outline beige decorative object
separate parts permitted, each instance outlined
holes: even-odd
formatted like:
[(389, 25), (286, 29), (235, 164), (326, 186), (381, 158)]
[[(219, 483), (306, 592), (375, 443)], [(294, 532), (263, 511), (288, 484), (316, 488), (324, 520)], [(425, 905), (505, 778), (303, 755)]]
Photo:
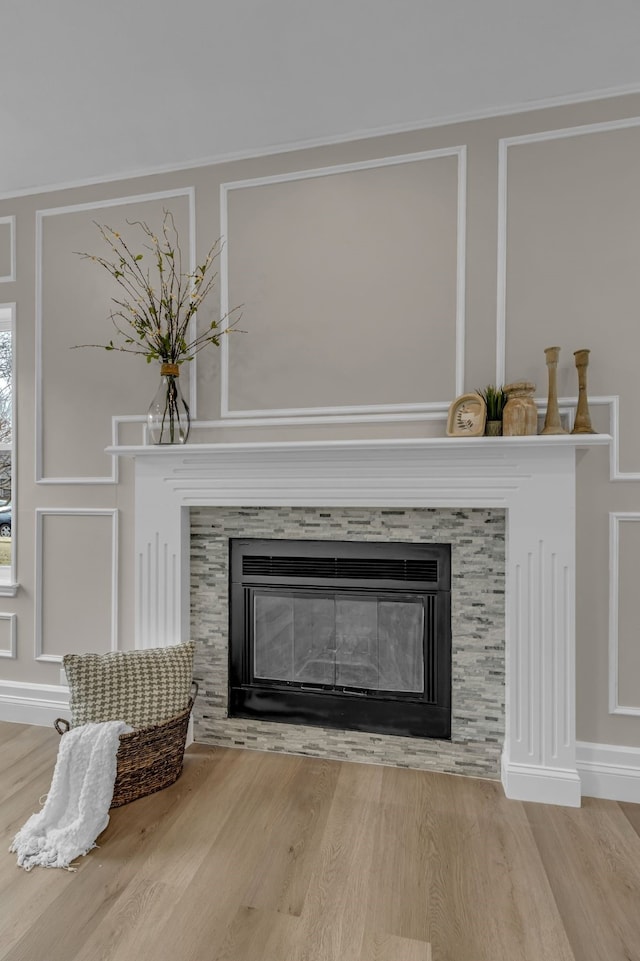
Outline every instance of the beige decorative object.
[(548, 395), (547, 408), (543, 430), (540, 432), (547, 435), (566, 434), (569, 432), (562, 426), (558, 405), (557, 388), (557, 368), (560, 350), (560, 347), (557, 346), (545, 348), (546, 363), (548, 370)]
[(592, 434), (597, 432), (592, 428), (587, 396), (587, 369), (589, 361), (590, 350), (586, 349), (582, 349), (574, 352), (575, 363), (578, 373), (579, 388), (577, 409), (572, 434)]
[(484, 432), (486, 419), (486, 405), (482, 397), (477, 393), (469, 393), (460, 396), (450, 405), (446, 432), (448, 436), (482, 436)]
[(507, 400), (503, 415), (503, 436), (524, 436), (537, 434), (537, 409), (533, 396), (536, 388), (534, 384), (529, 382), (517, 382), (505, 386), (504, 390), (507, 395)]

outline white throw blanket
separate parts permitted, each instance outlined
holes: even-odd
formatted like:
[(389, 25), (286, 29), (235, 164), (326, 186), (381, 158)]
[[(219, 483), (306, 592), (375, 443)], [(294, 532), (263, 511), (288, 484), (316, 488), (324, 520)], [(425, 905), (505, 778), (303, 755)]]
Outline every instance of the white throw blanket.
[(98, 836), (107, 826), (115, 781), (120, 734), (132, 731), (131, 727), (121, 720), (101, 723), (91, 723), (73, 729), (62, 735), (50, 790), (42, 810), (32, 815), (14, 838), (10, 851), (16, 852), (18, 864), (29, 871), (35, 866), (67, 868), (71, 861), (92, 849)]

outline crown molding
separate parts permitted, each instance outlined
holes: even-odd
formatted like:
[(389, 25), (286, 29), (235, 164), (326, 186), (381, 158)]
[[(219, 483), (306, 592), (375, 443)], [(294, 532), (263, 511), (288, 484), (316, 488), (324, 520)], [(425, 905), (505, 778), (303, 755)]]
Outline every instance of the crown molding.
[(589, 102), (611, 99), (640, 93), (640, 83), (567, 94), (500, 106), (490, 106), (472, 111), (437, 116), (419, 121), (385, 125), (326, 136), (259, 147), (255, 146), (240, 150), (217, 154), (183, 163), (178, 162), (135, 168), (112, 174), (85, 178), (52, 184), (44, 184), (0, 192), (0, 201), (28, 196), (35, 196), (52, 192), (123, 181), (150, 176), (185, 171), (232, 162), (351, 142), (425, 130), (492, 118), (519, 114)]

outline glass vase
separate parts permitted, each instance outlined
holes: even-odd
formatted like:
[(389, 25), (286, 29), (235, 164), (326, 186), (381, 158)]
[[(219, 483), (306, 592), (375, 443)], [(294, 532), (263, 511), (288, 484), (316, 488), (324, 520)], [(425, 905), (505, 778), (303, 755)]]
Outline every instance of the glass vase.
[(190, 429), (190, 411), (180, 389), (179, 376), (180, 369), (178, 364), (165, 363), (161, 364), (161, 383), (149, 408), (147, 418), (149, 436), (152, 442), (157, 445), (186, 444)]

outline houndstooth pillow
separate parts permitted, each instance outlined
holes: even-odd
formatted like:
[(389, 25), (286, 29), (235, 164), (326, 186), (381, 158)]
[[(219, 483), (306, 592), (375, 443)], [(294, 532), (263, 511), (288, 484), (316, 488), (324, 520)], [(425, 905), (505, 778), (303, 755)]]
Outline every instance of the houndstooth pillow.
[(98, 654), (68, 654), (63, 657), (63, 664), (70, 690), (71, 725), (75, 727), (88, 723), (122, 719), (135, 728), (141, 728), (163, 722), (186, 709), (189, 703), (195, 645), (192, 641), (170, 647)]

